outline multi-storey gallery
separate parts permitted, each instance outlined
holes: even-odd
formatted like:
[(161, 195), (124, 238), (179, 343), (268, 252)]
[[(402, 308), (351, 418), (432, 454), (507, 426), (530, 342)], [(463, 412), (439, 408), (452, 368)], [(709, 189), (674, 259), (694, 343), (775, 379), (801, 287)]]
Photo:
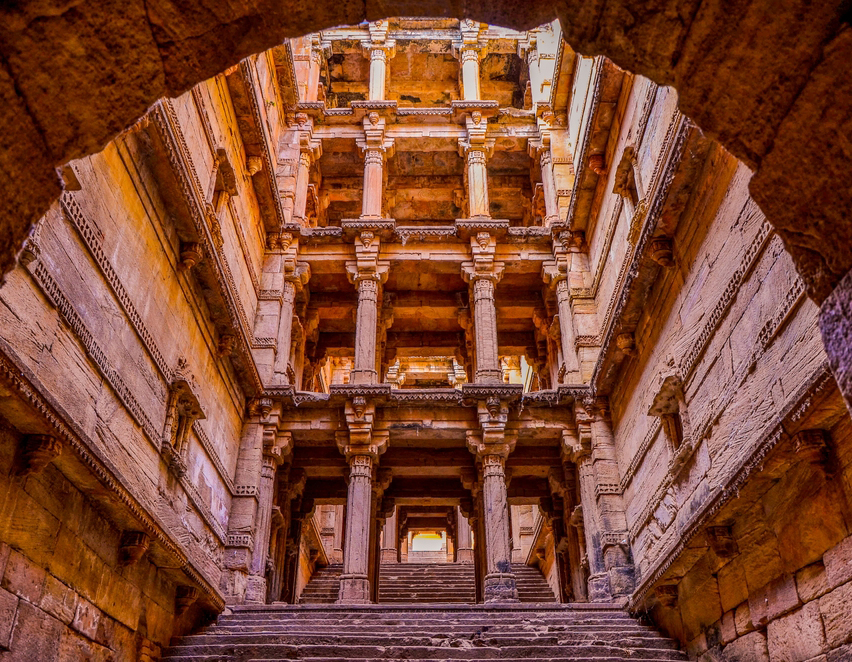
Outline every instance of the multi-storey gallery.
[[(844, 329), (852, 304), (834, 294), (836, 258), (809, 262), (789, 226), (775, 225), (749, 193), (758, 159), (733, 153), (681, 111), (679, 91), (570, 46), (559, 20), (522, 30), (457, 18), (395, 17), (290, 37), (153, 106), (112, 141), (58, 167), (63, 190), (30, 229), (0, 287), (0, 660), (124, 660), (562, 659), (835, 662), (852, 659), (852, 362)], [(835, 248), (852, 251), (838, 231)]]

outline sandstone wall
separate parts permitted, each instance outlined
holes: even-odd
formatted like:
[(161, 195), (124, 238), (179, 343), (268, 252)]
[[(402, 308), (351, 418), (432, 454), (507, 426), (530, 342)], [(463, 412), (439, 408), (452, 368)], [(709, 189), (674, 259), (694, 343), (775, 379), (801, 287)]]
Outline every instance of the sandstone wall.
[(21, 479), (12, 472), (19, 435), (5, 427), (0, 432), (0, 636), (0, 659), (53, 661), (76, 660), (137, 660), (144, 652), (155, 658), (174, 633), (184, 631), (200, 616), (194, 608), (176, 622), (174, 582), (146, 558), (130, 566), (122, 566), (119, 557), (120, 530), (100, 513), (100, 508), (52, 466), (40, 474)]
[[(815, 411), (813, 401), (828, 376), (817, 323), (818, 309), (805, 295), (805, 289), (787, 252), (747, 193), (751, 173), (720, 148), (712, 147), (673, 234), (675, 266), (662, 271), (644, 303), (635, 336), (638, 357), (626, 360), (610, 395), (621, 485), (639, 588), (633, 601), (651, 594), (654, 618), (688, 646), (691, 654), (709, 659), (805, 660), (838, 648), (852, 637), (852, 627), (845, 615), (848, 607), (848, 566), (848, 460), (850, 436), (839, 399)], [(597, 295), (599, 323), (606, 329), (609, 300), (622, 277), (630, 221), (614, 194), (601, 199), (597, 225), (589, 239), (592, 264), (603, 270)], [(657, 95), (637, 159), (644, 182), (650, 182), (677, 106), (673, 94)], [(682, 382), (683, 446), (676, 450), (669, 443), (659, 417), (648, 413), (668, 376)], [(796, 454), (798, 429), (830, 430), (826, 464), (813, 465)], [(632, 142), (643, 95), (640, 80), (626, 100), (623, 131), (611, 150), (615, 155)], [(753, 460), (767, 456), (776, 463), (771, 473)], [(791, 412), (801, 410), (794, 424)], [(742, 477), (742, 488), (731, 488)]]
[[(8, 274), (0, 292), (3, 355), (32, 371), (32, 382), (92, 451), (106, 462), (119, 489), (130, 494), (188, 560), (191, 573), (197, 573), (217, 601), (222, 567), (245, 402), (246, 384), (220, 348), (221, 327), (211, 317), (210, 300), (201, 283), (182, 265), (176, 220), (160, 178), (155, 177), (145, 125), (110, 144), (103, 152), (72, 164), (80, 190), (66, 192), (39, 223), (27, 248), (34, 257)], [(52, 467), (45, 476), (31, 477), (22, 485), (7, 476), (0, 492), (2, 540), (14, 548), (7, 589), (21, 598), (6, 597), (5, 603), (20, 616), (11, 640), (13, 655), (37, 645), (92, 646), (96, 657), (112, 647), (117, 655), (145, 636), (160, 645), (168, 643), (174, 618), (175, 584), (158, 575), (157, 567), (145, 560), (139, 569), (118, 570), (114, 565), (122, 528), (94, 514), (86, 499), (106, 496), (93, 488), (91, 477), (69, 470), (68, 480)], [(201, 189), (213, 195), (216, 158), (224, 153), (237, 170), (236, 191), (219, 214), (223, 242), (219, 253), (231, 275), (232, 295), (251, 330), (257, 304), (265, 236), (251, 182), (224, 76), (206, 82), (172, 102), (178, 133), (186, 147), (187, 168)], [(193, 424), (185, 454), (186, 473), (173, 472), (161, 451), (170, 385), (178, 373), (189, 381), (205, 416)], [(3, 410), (15, 427), (27, 430), (27, 416)], [(4, 454), (13, 453), (17, 445), (7, 437), (0, 446)], [(270, 84), (265, 60), (260, 73), (261, 84)], [(201, 610), (193, 610), (187, 623), (197, 622)], [(62, 609), (50, 607), (50, 600), (66, 601)], [(22, 581), (33, 587), (16, 589)]]

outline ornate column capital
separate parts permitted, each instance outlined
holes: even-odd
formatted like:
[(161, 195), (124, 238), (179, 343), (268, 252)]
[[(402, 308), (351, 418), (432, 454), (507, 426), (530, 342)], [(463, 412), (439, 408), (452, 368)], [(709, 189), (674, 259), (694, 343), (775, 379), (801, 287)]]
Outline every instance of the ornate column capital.
[(575, 464), (580, 464), (583, 460), (591, 457), (591, 438), (590, 431), (586, 430), (577, 430), (565, 429), (562, 433), (562, 452), (564, 457)]
[(375, 405), (367, 400), (364, 396), (356, 396), (345, 403), (344, 411), (349, 432), (338, 433), (336, 441), (339, 449), (347, 458), (357, 455), (368, 455), (378, 462), (378, 458), (387, 448), (389, 437), (389, 432), (385, 430), (373, 430), (373, 424), (375, 409)]

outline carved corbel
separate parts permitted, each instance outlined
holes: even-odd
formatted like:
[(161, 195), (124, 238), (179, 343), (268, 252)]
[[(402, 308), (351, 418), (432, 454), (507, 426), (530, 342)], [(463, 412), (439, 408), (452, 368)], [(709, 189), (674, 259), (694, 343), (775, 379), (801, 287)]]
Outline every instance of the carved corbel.
[(125, 531), (122, 535), (119, 548), (119, 565), (123, 566), (127, 566), (135, 564), (142, 558), (149, 548), (150, 544), (150, 538), (147, 533), (136, 531)]
[(705, 531), (708, 542), (712, 550), (719, 558), (726, 559), (732, 558), (739, 554), (738, 544), (733, 534), (731, 526), (708, 526)]
[(660, 376), (660, 385), (647, 414), (661, 419), (661, 425), (670, 450), (671, 458), (669, 471), (672, 477), (676, 477), (695, 451), (696, 447), (692, 437), (688, 414), (684, 397), (681, 378), (675, 374), (668, 374)]
[(180, 257), (179, 267), (185, 271), (189, 271), (203, 259), (203, 250), (201, 244), (196, 242), (181, 242)]
[(58, 438), (50, 435), (37, 434), (25, 436), (19, 451), (19, 459), (17, 475), (24, 477), (41, 472), (49, 464), (61, 455), (62, 443)]
[(565, 458), (571, 462), (578, 465), (581, 464), (583, 460), (591, 457), (591, 433), (587, 425), (579, 424), (577, 430), (565, 429), (562, 432), (562, 453)]
[(797, 459), (801, 459), (814, 465), (821, 467), (827, 471), (829, 468), (829, 445), (830, 433), (822, 429), (808, 429), (800, 431), (793, 436), (793, 440)]
[(673, 244), (671, 238), (665, 237), (656, 237), (651, 240), (649, 246), (649, 254), (652, 260), (661, 266), (667, 268), (675, 266), (675, 262), (673, 250)]
[(232, 355), (236, 341), (236, 336), (232, 334), (223, 334), (219, 336), (217, 351), (218, 355), (223, 358)]
[(190, 606), (194, 604), (199, 599), (199, 591), (196, 587), (184, 586), (178, 586), (177, 588), (175, 600), (175, 615), (180, 616), (186, 612)]

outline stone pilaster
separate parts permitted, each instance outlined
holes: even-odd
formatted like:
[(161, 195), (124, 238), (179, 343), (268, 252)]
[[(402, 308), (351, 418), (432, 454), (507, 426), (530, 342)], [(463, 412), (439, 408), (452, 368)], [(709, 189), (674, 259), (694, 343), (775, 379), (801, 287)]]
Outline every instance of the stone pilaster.
[[(624, 597), (631, 593), (635, 584), (635, 571), (630, 553), (625, 511), (621, 489), (607, 398), (593, 398), (584, 403), (591, 437), (591, 457), (595, 496), (594, 503), (599, 529), (597, 540), (598, 547), (591, 553), (602, 558), (612, 598)], [(587, 520), (589, 508), (584, 500), (584, 512)], [(590, 598), (592, 597), (591, 578), (590, 579)]]
[(341, 577), (338, 604), (365, 604), (371, 602), (370, 569), (370, 533), (373, 517), (374, 476), (379, 456), (387, 447), (388, 432), (373, 432), (374, 408), (361, 395), (346, 403), (345, 412), (349, 431), (338, 438), (338, 444), (349, 465), (349, 480), (346, 515), (346, 530), (344, 542), (344, 565)]
[(223, 561), (224, 569), (221, 586), (227, 602), (234, 604), (240, 604), (246, 601), (249, 577), (255, 545), (255, 529), (257, 517), (263, 456), (264, 426), (270, 424), (271, 399), (257, 398), (249, 401), (243, 427), (235, 474), (236, 493), (231, 502), (225, 551)]
[(373, 384), (378, 382), (376, 355), (379, 313), (378, 304), (381, 294), (381, 285), (387, 277), (388, 263), (378, 260), (380, 240), (372, 231), (366, 230), (361, 232), (355, 244), (356, 260), (345, 264), (350, 281), (356, 285), (358, 293), (358, 304), (356, 318), (356, 330), (354, 368), (351, 374), (351, 383), (356, 384)]
[(246, 603), (265, 603), (267, 594), (266, 576), (268, 552), (270, 545), (274, 491), (275, 474), (283, 459), (292, 452), (292, 435), (288, 432), (278, 432), (273, 424), (263, 429), (263, 450), (255, 522), (254, 549), (250, 563), (246, 599)]
[(474, 562), (473, 553), (473, 542), (472, 538), (471, 525), (467, 517), (463, 515), (460, 508), (457, 508), (457, 538), (456, 559), (458, 563), (471, 564)]
[(595, 477), (591, 453), (591, 432), (589, 423), (582, 417), (578, 417), (578, 430), (564, 430), (562, 441), (564, 454), (576, 466), (578, 478), (582, 514), (580, 520), (572, 519), (573, 524), (578, 527), (578, 533), (582, 536), (584, 543), (589, 574), (587, 591), (589, 602), (603, 602), (610, 601), (612, 597), (609, 580), (600, 543), (601, 537), (597, 515), (597, 506), (595, 494)]
[(466, 439), (469, 450), (475, 454), (481, 489), (485, 555), (485, 574), (483, 586), (483, 598), (486, 603), (497, 602), (514, 602), (518, 601), (515, 577), (511, 565), (511, 538), (505, 467), (505, 462), (514, 447), (516, 438), (505, 430), (509, 409), (496, 398), (490, 398), (485, 402), (481, 402), (477, 407), (482, 432), (468, 431)]
[(465, 280), (470, 284), (475, 338), (475, 383), (502, 383), (502, 372), (499, 364), (496, 307), (494, 294), (496, 285), (502, 276), (504, 269), (503, 263), (494, 261), (497, 241), (486, 232), (479, 232), (475, 237), (471, 237), (472, 261), (463, 263), (462, 267)]
[(387, 517), (383, 526), (382, 537), (381, 563), (396, 563), (398, 558), (398, 541), (397, 518), (397, 510), (394, 508), (391, 515)]

